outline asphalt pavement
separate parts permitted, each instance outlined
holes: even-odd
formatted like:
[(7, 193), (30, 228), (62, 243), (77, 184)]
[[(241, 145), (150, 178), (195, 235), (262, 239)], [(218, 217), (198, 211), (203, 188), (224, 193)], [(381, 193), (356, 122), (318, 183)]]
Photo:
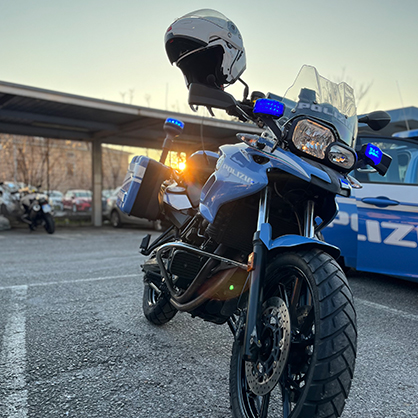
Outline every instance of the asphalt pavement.
[[(137, 251), (145, 230), (83, 227), (79, 228), (58, 228), (55, 234), (49, 235), (42, 230), (30, 233), (25, 229), (0, 231), (0, 417), (14, 418), (99, 417), (142, 417), (146, 418), (175, 417), (189, 418), (196, 417), (219, 418), (230, 417), (228, 393), (229, 360), (232, 344), (232, 336), (227, 326), (217, 326), (181, 313), (161, 328), (147, 323), (142, 312), (142, 280), (139, 266), (144, 259)], [(418, 417), (418, 285), (380, 275), (357, 274), (350, 274), (349, 280), (354, 293), (358, 316), (359, 343), (355, 377), (343, 417), (380, 418)]]

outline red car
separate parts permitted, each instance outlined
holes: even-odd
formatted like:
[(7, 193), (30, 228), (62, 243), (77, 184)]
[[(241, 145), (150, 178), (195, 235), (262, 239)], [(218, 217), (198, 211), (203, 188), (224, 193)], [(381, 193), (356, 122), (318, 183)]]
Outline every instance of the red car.
[(88, 190), (68, 190), (65, 195), (63, 199), (63, 203), (64, 209), (68, 209), (74, 212), (83, 211), (87, 211), (91, 210), (92, 192)]

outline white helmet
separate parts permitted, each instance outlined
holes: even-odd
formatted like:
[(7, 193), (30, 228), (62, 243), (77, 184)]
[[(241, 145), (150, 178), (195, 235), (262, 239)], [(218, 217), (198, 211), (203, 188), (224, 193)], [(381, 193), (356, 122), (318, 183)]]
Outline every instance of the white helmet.
[(202, 9), (190, 13), (176, 20), (168, 29), (165, 35), (165, 45), (167, 54), (171, 64), (175, 63), (182, 71), (185, 77), (187, 86), (194, 82), (215, 86), (221, 88), (226, 84), (232, 84), (237, 80), (246, 68), (246, 62), (245, 51), (241, 35), (237, 27), (227, 18), (222, 14), (212, 9)]

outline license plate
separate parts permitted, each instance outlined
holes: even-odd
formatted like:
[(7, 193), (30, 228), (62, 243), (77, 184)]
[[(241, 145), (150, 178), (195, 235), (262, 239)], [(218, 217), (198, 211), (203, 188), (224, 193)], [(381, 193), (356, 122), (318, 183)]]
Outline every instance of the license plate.
[(51, 212), (51, 206), (48, 204), (43, 204), (42, 207), (44, 213), (48, 213)]

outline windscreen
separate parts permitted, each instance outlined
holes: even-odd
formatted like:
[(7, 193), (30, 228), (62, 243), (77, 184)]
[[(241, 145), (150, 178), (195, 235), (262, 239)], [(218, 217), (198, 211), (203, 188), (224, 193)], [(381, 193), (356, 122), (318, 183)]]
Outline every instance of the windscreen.
[(293, 85), (286, 92), (282, 100), (286, 106), (284, 116), (279, 122), (282, 124), (295, 117), (303, 115), (310, 116), (324, 121), (333, 125), (337, 131), (341, 140), (351, 147), (353, 147), (353, 141), (357, 134), (357, 114), (353, 89), (347, 84), (343, 82), (338, 84), (331, 81), (321, 76), (313, 66), (303, 66), (298, 75)]

